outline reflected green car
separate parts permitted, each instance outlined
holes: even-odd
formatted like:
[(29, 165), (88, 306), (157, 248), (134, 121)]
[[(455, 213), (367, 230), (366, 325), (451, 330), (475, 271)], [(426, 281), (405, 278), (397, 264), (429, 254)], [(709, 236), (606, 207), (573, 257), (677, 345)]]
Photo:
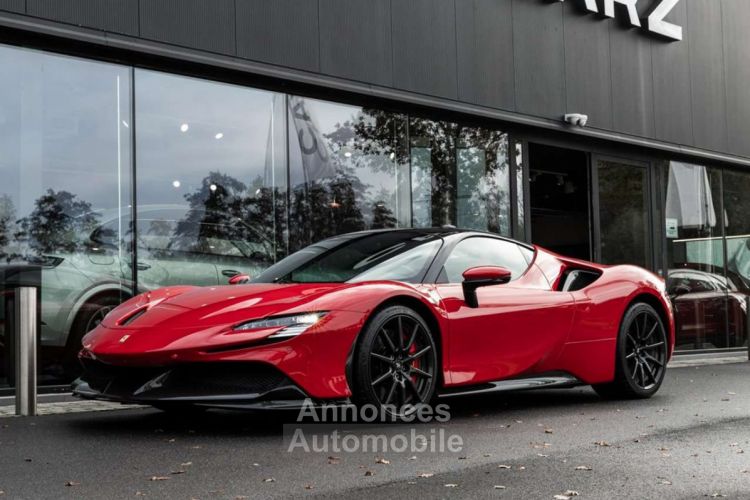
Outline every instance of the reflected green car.
[(204, 286), (227, 284), (229, 279), (240, 274), (255, 276), (273, 263), (274, 243), (236, 217), (208, 211), (197, 212), (180, 206), (149, 206), (139, 210), (137, 221), (136, 270), (133, 269), (133, 256), (129, 250), (133, 245), (131, 217), (112, 213), (102, 214), (97, 218), (102, 222), (83, 238), (76, 251), (45, 254), (42, 259), (42, 306), (41, 345), (64, 348), (63, 365), (68, 373), (77, 370), (76, 356), (84, 334), (95, 327), (112, 308), (131, 297), (136, 289), (138, 293), (164, 286), (183, 284)]

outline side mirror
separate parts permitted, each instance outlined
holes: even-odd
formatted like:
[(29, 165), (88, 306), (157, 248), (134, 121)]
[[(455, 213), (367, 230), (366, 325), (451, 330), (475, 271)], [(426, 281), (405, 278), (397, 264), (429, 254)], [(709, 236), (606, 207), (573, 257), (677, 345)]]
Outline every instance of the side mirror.
[(485, 266), (471, 268), (465, 271), (463, 275), (464, 280), (462, 284), (465, 302), (469, 307), (474, 308), (478, 307), (478, 302), (476, 293), (476, 289), (481, 287), (505, 284), (511, 281), (511, 272), (503, 267), (493, 266)]
[(245, 274), (238, 274), (236, 275), (231, 277), (227, 282), (231, 285), (235, 285), (248, 283), (251, 279), (249, 275)]

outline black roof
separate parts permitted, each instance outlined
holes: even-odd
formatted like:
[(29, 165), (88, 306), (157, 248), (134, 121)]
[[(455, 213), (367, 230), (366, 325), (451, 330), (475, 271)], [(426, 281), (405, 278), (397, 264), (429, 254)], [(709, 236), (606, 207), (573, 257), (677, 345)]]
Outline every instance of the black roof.
[(379, 229), (366, 230), (348, 233), (331, 237), (330, 239), (337, 239), (344, 240), (361, 237), (370, 234), (374, 234), (388, 232), (410, 232), (419, 235), (434, 235), (442, 237), (458, 234), (467, 234), (469, 233), (484, 236), (488, 236), (508, 241), (532, 250), (534, 249), (533, 245), (491, 232), (472, 229), (466, 229), (458, 228), (454, 226), (447, 225), (440, 227), (416, 228), (401, 228)]

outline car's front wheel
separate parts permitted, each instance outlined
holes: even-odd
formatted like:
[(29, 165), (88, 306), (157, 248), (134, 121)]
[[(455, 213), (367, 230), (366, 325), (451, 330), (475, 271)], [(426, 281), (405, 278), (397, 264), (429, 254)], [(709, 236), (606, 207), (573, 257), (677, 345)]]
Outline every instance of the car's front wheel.
[(420, 315), (410, 308), (402, 306), (392, 306), (379, 311), (368, 323), (361, 335), (354, 361), (354, 399), (360, 405), (373, 405), (390, 417), (400, 418), (409, 415), (421, 404), (428, 404), (434, 396), (438, 380), (438, 357), (437, 348), (433, 335), (428, 325)]
[(645, 303), (636, 303), (631, 305), (624, 315), (618, 337), (615, 364), (615, 380), (610, 383), (593, 386), (597, 393), (606, 398), (623, 398), (627, 399), (648, 398), (655, 394), (662, 384), (666, 370), (668, 350), (666, 329), (660, 316), (653, 307)]

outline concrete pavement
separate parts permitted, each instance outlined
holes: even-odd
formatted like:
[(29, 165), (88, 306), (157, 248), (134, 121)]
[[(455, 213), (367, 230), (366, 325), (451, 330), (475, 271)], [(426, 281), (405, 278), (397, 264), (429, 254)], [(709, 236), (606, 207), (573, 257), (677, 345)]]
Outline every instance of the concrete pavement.
[[(0, 419), (0, 489), (6, 498), (258, 498), (318, 495), (338, 497), (409, 498), (553, 498), (557, 495), (591, 498), (750, 498), (750, 421), (750, 363), (669, 369), (663, 389), (649, 401), (603, 402), (588, 388), (506, 394), (450, 400), (452, 419), (446, 424), (388, 425), (383, 431), (387, 436), (434, 429), (461, 436), (464, 446), (460, 453), (289, 453), (283, 439), (283, 424), (294, 427), (296, 415), (255, 415), (214, 411), (198, 417), (174, 417), (148, 409)], [(372, 431), (352, 424), (339, 424), (341, 431), (356, 434)]]

